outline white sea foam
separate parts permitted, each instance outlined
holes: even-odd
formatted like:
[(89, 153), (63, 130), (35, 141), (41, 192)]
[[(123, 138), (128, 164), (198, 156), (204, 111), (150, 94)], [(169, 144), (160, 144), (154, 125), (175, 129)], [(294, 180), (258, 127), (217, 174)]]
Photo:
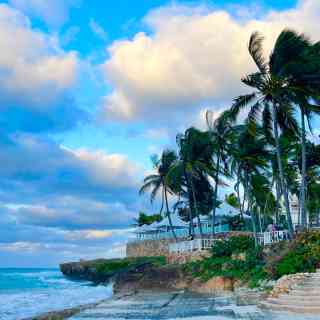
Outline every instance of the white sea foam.
[[(42, 313), (70, 308), (83, 304), (94, 303), (111, 297), (112, 293), (112, 287), (100, 286), (94, 286), (89, 283), (81, 282), (73, 282), (66, 279), (57, 271), (39, 272), (19, 272), (17, 271), (5, 273), (0, 271), (1, 276), (0, 279), (0, 320), (18, 320), (34, 316)], [(21, 285), (19, 288), (19, 282)]]

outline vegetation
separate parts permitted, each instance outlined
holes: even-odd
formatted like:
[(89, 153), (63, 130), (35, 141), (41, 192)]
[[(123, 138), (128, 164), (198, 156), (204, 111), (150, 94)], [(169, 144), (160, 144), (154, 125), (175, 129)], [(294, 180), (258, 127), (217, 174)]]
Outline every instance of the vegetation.
[(211, 256), (202, 260), (189, 263), (184, 267), (195, 276), (205, 281), (217, 276), (220, 276), (239, 281), (243, 284), (247, 284), (252, 287), (258, 286), (265, 280), (275, 280), (285, 275), (303, 272), (315, 272), (316, 268), (320, 267), (320, 232), (306, 232), (300, 234), (295, 240), (288, 242), (284, 242), (277, 244), (266, 250), (261, 247), (256, 247), (254, 241), (251, 237), (243, 236), (239, 236), (219, 241), (212, 247)]
[(246, 236), (238, 236), (216, 242), (216, 244), (212, 247), (211, 256), (200, 261), (192, 262), (185, 267), (197, 277), (200, 277), (201, 280), (206, 281), (213, 277), (220, 276), (235, 280), (240, 280), (244, 283), (249, 283), (250, 286), (256, 286), (260, 280), (267, 278), (267, 274), (264, 269), (263, 252), (261, 247), (256, 247), (253, 239)]
[(150, 225), (156, 222), (161, 222), (163, 218), (162, 218), (161, 214), (156, 214), (150, 215), (143, 213), (145, 212), (140, 212), (138, 217), (139, 218), (135, 219), (135, 225), (139, 226), (140, 227), (146, 225)]
[(118, 272), (128, 270), (136, 267), (142, 264), (147, 264), (145, 263), (151, 264), (155, 266), (161, 266), (166, 264), (166, 260), (165, 257), (159, 256), (161, 257), (146, 257), (130, 258), (118, 259), (114, 259), (99, 261), (96, 265), (91, 267), (97, 268), (96, 269), (98, 273), (99, 274), (105, 276), (110, 276)]
[[(302, 229), (320, 221), (320, 147), (313, 142), (312, 135), (311, 121), (320, 111), (320, 42), (314, 43), (304, 35), (291, 30), (284, 30), (279, 35), (269, 58), (265, 58), (263, 52), (263, 37), (257, 33), (253, 33), (249, 40), (248, 51), (256, 66), (256, 71), (243, 77), (240, 81), (252, 91), (235, 98), (231, 107), (216, 118), (213, 112), (208, 111), (206, 117), (208, 130), (202, 131), (195, 128), (189, 128), (183, 133), (177, 135), (178, 152), (165, 150), (159, 160), (153, 161), (156, 173), (147, 177), (141, 190), (141, 194), (150, 189), (152, 202), (161, 189), (161, 215), (165, 202), (166, 208), (164, 215), (171, 219), (171, 214), (179, 214), (182, 219), (190, 223), (189, 232), (194, 235), (193, 220), (205, 214), (212, 222), (212, 234), (216, 223), (216, 210), (224, 199), (219, 199), (220, 190), (226, 186), (234, 188), (232, 196), (225, 199), (227, 203), (239, 209), (240, 215), (237, 226), (239, 229), (244, 215), (251, 216), (251, 228), (254, 232), (265, 231), (268, 224), (273, 223), (280, 228), (287, 228), (293, 239), (294, 233), (289, 199), (294, 195), (300, 200), (299, 221)], [(168, 201), (168, 194), (177, 202)]]

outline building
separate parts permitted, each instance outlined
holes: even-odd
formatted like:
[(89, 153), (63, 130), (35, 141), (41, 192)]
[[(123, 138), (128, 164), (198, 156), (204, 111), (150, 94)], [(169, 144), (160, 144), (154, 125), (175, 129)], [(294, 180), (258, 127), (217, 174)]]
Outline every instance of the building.
[[(171, 229), (168, 218), (164, 218), (161, 222), (156, 222), (150, 225), (139, 227), (134, 230), (135, 237), (127, 245), (127, 257), (148, 256), (152, 256), (167, 255), (169, 252), (169, 244), (176, 242)], [(224, 234), (230, 230), (229, 225), (226, 221), (226, 217), (232, 217), (239, 214), (238, 210), (225, 203), (216, 210), (216, 217), (215, 234)], [(182, 221), (178, 215), (172, 215), (172, 222), (174, 231), (179, 241), (183, 241), (188, 239), (190, 234), (190, 223)], [(212, 238), (212, 225), (211, 218), (207, 216), (201, 216), (201, 220), (199, 225), (197, 217), (193, 220), (194, 234), (194, 238), (200, 238), (200, 223), (201, 225), (202, 231), (205, 238)]]

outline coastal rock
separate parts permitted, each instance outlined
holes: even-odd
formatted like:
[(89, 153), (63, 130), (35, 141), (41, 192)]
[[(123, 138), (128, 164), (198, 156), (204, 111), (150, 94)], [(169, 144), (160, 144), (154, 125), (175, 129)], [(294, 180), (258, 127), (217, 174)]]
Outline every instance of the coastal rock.
[(97, 272), (97, 266), (103, 263), (109, 261), (105, 259), (98, 259), (96, 260), (88, 261), (84, 261), (65, 263), (60, 265), (60, 269), (63, 274), (67, 277), (74, 279), (81, 280), (86, 280), (91, 281), (96, 283), (100, 283), (108, 281), (110, 279), (110, 275), (105, 275)]
[(277, 281), (269, 295), (270, 298), (277, 298), (282, 294), (287, 294), (291, 291), (293, 287), (302, 282), (311, 274), (305, 273), (300, 273), (296, 274), (286, 275), (282, 277)]
[(167, 262), (170, 264), (183, 264), (195, 261), (202, 260), (202, 259), (210, 256), (210, 252), (208, 251), (193, 251), (195, 252), (176, 253), (169, 254), (167, 257)]
[(142, 291), (151, 291), (155, 290), (160, 291), (170, 291), (180, 289), (185, 289), (190, 282), (187, 275), (180, 266), (176, 265), (168, 265), (160, 267), (156, 267), (151, 265), (144, 265), (120, 274), (116, 275), (113, 280), (114, 282), (114, 292), (123, 294), (128, 293)]
[(198, 280), (197, 279), (192, 282), (190, 287), (189, 290), (194, 292), (201, 293), (207, 293), (212, 294), (221, 293), (227, 291), (233, 291), (234, 289), (234, 281), (231, 279), (223, 277), (215, 277), (203, 283)]

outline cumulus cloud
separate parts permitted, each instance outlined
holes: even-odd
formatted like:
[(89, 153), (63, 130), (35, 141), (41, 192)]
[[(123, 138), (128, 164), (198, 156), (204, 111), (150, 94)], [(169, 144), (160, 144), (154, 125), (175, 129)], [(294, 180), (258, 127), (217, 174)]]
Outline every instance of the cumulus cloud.
[[(130, 211), (124, 203), (116, 202), (112, 203), (102, 202), (96, 200), (79, 198), (80, 197), (61, 196), (50, 199), (50, 202), (43, 205), (20, 205), (15, 209), (11, 209), (11, 214), (15, 219), (16, 222), (27, 225), (41, 226), (61, 228), (72, 230), (84, 229), (77, 236), (82, 236), (86, 239), (95, 239), (111, 237), (111, 233), (107, 234), (105, 230), (107, 228), (111, 229), (127, 227), (133, 220), (136, 215), (136, 211)], [(72, 237), (76, 234), (68, 234)]]
[[(76, 82), (80, 63), (77, 53), (73, 51), (66, 52), (61, 48), (58, 37), (32, 28), (30, 19), (20, 11), (5, 4), (0, 4), (0, 45), (2, 49), (0, 53), (0, 108), (1, 112), (0, 121), (3, 128), (9, 131), (21, 130), (26, 131), (63, 130), (85, 118), (85, 113), (76, 106), (72, 97), (71, 90)], [(60, 114), (64, 114), (63, 119)]]
[(29, 201), (36, 198), (47, 198), (51, 195), (66, 195), (85, 196), (90, 198), (115, 201), (125, 201), (129, 203), (136, 199), (137, 186), (143, 173), (139, 165), (129, 160), (126, 156), (119, 154), (109, 154), (103, 151), (71, 150), (60, 146), (48, 139), (28, 134), (14, 134), (0, 138), (0, 160), (3, 164), (0, 168), (0, 173), (2, 177), (0, 184), (0, 201), (15, 202), (18, 197)]
[(32, 29), (30, 20), (19, 11), (12, 8), (4, 4), (0, 5), (0, 45), (2, 49), (0, 56), (0, 80), (2, 95), (10, 96), (10, 98), (16, 97), (16, 99), (27, 99), (34, 108), (42, 108), (43, 105), (47, 105), (54, 101), (55, 97), (61, 92), (73, 85), (76, 78), (78, 63), (77, 53), (73, 52), (64, 52), (59, 46), (58, 40), (55, 36), (51, 36), (40, 31), (36, 31)]
[(251, 32), (258, 30), (266, 36), (265, 47), (268, 54), (276, 37), (283, 28), (290, 27), (317, 37), (318, 23), (318, 14), (320, 10), (320, 3), (316, 0), (305, 0), (299, 2), (296, 8), (285, 11), (270, 11), (258, 18), (254, 18), (247, 16), (237, 19), (226, 11), (203, 7), (187, 7), (174, 5), (156, 10), (151, 13), (146, 17), (145, 21), (151, 32), (139, 32), (130, 40), (122, 40), (114, 42), (108, 49), (110, 57), (105, 63), (103, 67), (107, 81), (113, 86), (114, 91), (104, 99), (104, 116), (108, 119), (131, 121), (141, 120), (154, 124), (150, 119), (154, 120), (158, 123), (167, 123), (172, 126), (183, 121), (187, 114), (198, 113), (204, 105), (213, 105), (220, 109), (229, 105), (232, 98), (245, 91), (240, 82), (240, 78), (245, 74), (255, 69), (247, 51), (247, 45)]
[(30, 15), (43, 19), (48, 25), (56, 27), (60, 26), (68, 20), (69, 16), (69, 12), (71, 8), (80, 6), (81, 0), (28, 0), (9, 0), (9, 3), (20, 10), (25, 12)]

